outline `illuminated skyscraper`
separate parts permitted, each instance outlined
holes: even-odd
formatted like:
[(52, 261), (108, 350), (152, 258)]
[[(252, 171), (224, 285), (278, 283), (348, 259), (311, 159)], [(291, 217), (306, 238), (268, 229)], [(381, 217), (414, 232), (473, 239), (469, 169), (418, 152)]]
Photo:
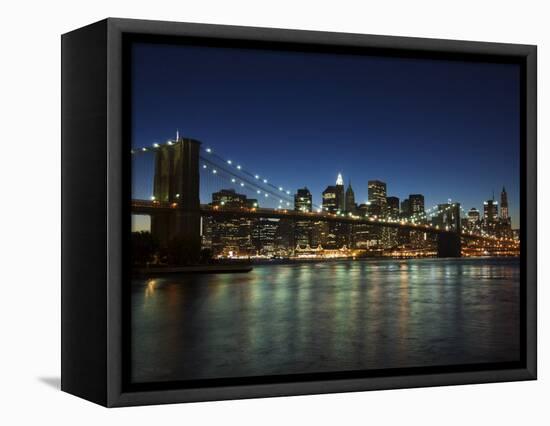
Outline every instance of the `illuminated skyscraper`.
[(306, 186), (305, 188), (298, 189), (294, 197), (294, 208), (296, 211), (311, 212), (312, 210), (312, 195)]
[(468, 211), (468, 221), (470, 224), (474, 224), (480, 221), (480, 211), (473, 207)]
[(322, 195), (323, 199), (323, 211), (334, 213), (343, 212), (345, 207), (345, 199), (343, 179), (341, 174), (338, 174), (336, 185), (329, 186), (324, 190)]
[(484, 221), (489, 222), (496, 222), (496, 221), (498, 217), (498, 202), (497, 202), (493, 199), (484, 202)]
[(410, 202), (408, 198), (405, 198), (401, 203), (401, 216), (402, 218), (406, 218), (408, 219), (410, 215)]
[(507, 194), (505, 189), (503, 186), (501, 194), (501, 206), (500, 217), (506, 221), (509, 217), (508, 203)]
[(339, 173), (337, 177), (336, 184), (335, 189), (336, 187), (337, 199), (337, 208), (342, 212), (346, 211), (345, 210), (345, 203), (344, 184), (343, 179), (341, 173)]
[(345, 194), (345, 212), (355, 214), (357, 207), (355, 201), (355, 197), (354, 192), (351, 185), (351, 179)]
[(338, 209), (337, 195), (336, 186), (327, 186), (327, 188), (323, 191), (322, 196), (323, 201), (322, 202), (322, 207), (324, 211), (332, 213), (336, 213)]
[(410, 214), (417, 219), (423, 219), (425, 211), (425, 205), (424, 196), (421, 194), (409, 194), (409, 202)]
[(469, 230), (478, 233), (480, 230), (481, 220), (480, 211), (473, 207), (468, 211), (467, 216), (468, 228)]
[(276, 246), (275, 241), (277, 231), (279, 223), (279, 219), (260, 218), (253, 222), (252, 233), (252, 242), (257, 254), (270, 256), (274, 254)]
[[(294, 244), (301, 247), (310, 245), (311, 242), (313, 223), (307, 220), (305, 221), (296, 221), (295, 226), (295, 240)], [(294, 196), (294, 208), (296, 211), (307, 212), (312, 212), (312, 196), (310, 192), (306, 187), (298, 190)]]
[(494, 198), (484, 202), (483, 228), (486, 233), (490, 235), (496, 235), (497, 231), (498, 209), (498, 203)]
[(369, 180), (368, 183), (368, 191), (369, 211), (369, 215), (379, 217), (385, 215), (386, 199), (386, 183), (376, 180)]
[(386, 183), (381, 181), (375, 180), (369, 180), (368, 183), (368, 201), (373, 202), (378, 202), (385, 205), (386, 199)]
[[(253, 220), (245, 217), (234, 217), (230, 219), (215, 219), (208, 217), (207, 220), (209, 231), (211, 234), (211, 246), (214, 256), (244, 256), (257, 253), (253, 245), (251, 237), (252, 231)], [(249, 207), (250, 203), (258, 205), (255, 201), (247, 198), (246, 195), (237, 193), (234, 189), (223, 189), (212, 194), (212, 201), (211, 206), (219, 208), (234, 208)]]
[(391, 196), (386, 198), (387, 216), (392, 219), (397, 219), (399, 216), (400, 210), (399, 206), (400, 206), (398, 197)]

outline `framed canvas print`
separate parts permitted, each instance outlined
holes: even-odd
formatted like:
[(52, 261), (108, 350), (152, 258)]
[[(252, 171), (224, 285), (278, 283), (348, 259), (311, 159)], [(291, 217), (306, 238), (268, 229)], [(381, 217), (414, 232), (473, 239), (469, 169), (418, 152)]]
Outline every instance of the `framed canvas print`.
[(116, 19), (107, 19), (62, 36), (62, 390), (107, 406), (133, 405), (536, 379), (536, 46)]

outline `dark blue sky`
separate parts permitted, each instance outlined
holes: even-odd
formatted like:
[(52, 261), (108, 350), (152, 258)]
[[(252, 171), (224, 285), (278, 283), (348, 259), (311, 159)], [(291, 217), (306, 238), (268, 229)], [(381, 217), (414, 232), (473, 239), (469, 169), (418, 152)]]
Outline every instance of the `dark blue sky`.
[[(337, 172), (342, 172), (346, 185), (351, 178), (357, 201), (367, 200), (367, 180), (378, 179), (387, 182), (389, 194), (402, 199), (412, 193), (424, 193), (427, 207), (450, 199), (461, 202), (465, 210), (475, 206), (482, 211), (482, 201), (491, 197), (493, 189), (498, 199), (502, 186), (506, 186), (514, 227), (519, 226), (519, 65), (343, 55), (322, 53), (302, 53), (244, 49), (135, 44), (133, 48), (133, 147), (150, 146), (174, 137), (176, 128), (182, 135), (198, 139), (224, 157), (237, 161), (250, 170), (269, 177), (275, 184), (294, 189), (306, 186), (312, 191), (315, 203), (321, 204), (321, 193), (327, 185), (335, 183)], [(148, 198), (152, 190), (152, 171), (149, 163), (136, 160), (133, 197)]]

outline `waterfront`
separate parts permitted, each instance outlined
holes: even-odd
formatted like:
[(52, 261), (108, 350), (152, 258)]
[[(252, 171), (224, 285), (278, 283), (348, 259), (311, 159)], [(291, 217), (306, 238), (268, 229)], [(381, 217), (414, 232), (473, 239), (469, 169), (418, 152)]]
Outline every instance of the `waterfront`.
[(353, 370), (514, 361), (519, 359), (519, 260), (514, 258), (438, 259), (339, 261), (273, 265), (256, 265), (250, 273), (232, 274), (182, 275), (176, 278), (134, 279), (132, 285), (132, 379), (137, 382), (198, 379)]

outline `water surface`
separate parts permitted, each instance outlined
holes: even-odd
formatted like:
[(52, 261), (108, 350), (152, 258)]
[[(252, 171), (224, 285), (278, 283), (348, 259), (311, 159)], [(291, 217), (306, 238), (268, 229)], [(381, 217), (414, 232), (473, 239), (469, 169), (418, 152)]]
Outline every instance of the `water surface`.
[(137, 382), (181, 380), (389, 368), (513, 361), (519, 360), (519, 260), (507, 258), (489, 259), (451, 259), (341, 261), (280, 265), (255, 266), (251, 273), (186, 275), (175, 278), (135, 279), (132, 284), (132, 379)]

